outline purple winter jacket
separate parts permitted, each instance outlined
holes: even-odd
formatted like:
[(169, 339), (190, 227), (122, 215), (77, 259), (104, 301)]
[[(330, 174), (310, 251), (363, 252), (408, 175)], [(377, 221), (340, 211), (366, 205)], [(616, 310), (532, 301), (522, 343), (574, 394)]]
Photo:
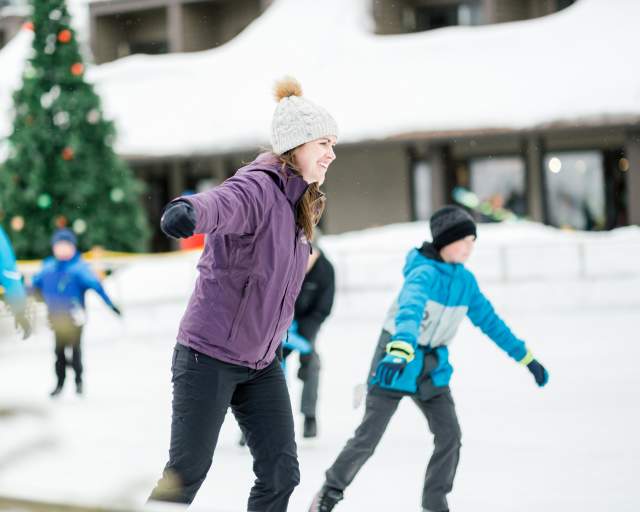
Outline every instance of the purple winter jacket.
[(296, 226), (295, 215), (296, 204), (309, 185), (287, 167), (283, 172), (281, 163), (273, 154), (263, 153), (222, 184), (205, 192), (179, 198), (192, 205), (196, 213), (196, 233), (207, 234), (204, 250), (198, 264), (199, 275), (178, 332), (178, 342), (222, 361), (257, 369), (265, 368), (273, 361), (277, 349), (293, 318), (295, 302), (304, 278), (310, 247), (303, 232)]

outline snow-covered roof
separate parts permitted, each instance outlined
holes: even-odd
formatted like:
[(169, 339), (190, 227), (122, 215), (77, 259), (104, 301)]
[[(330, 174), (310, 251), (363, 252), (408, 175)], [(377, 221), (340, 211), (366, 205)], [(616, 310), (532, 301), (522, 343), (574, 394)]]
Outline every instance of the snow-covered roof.
[[(410, 133), (502, 129), (527, 129), (552, 123), (581, 124), (633, 123), (640, 121), (640, 69), (635, 65), (637, 22), (640, 17), (640, 3), (635, 0), (579, 0), (576, 4), (553, 15), (528, 21), (473, 27), (453, 27), (422, 33), (388, 36), (374, 35), (369, 0), (324, 0), (321, 7), (315, 0), (277, 0), (235, 39), (215, 49), (194, 53), (153, 56), (136, 55), (89, 69), (89, 76), (102, 96), (107, 115), (116, 120), (119, 133), (116, 147), (121, 154), (153, 156), (225, 152), (267, 144), (271, 115), (275, 106), (271, 93), (273, 82), (287, 73), (299, 78), (308, 97), (327, 108), (339, 121), (341, 143), (384, 139)], [(10, 131), (7, 86), (16, 86), (21, 63), (27, 53), (31, 35), (23, 32), (0, 53), (0, 76), (0, 139)]]

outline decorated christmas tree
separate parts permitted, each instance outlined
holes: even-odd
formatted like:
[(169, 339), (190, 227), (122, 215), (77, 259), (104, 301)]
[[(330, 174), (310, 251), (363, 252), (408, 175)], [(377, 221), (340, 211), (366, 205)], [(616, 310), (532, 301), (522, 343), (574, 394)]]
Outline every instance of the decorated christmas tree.
[(34, 32), (32, 53), (25, 67), (22, 86), (14, 95), (14, 130), (9, 139), (9, 157), (0, 166), (0, 221), (10, 236), (19, 258), (40, 258), (50, 253), (49, 239), (56, 227), (68, 226), (77, 233), (81, 251), (98, 245), (110, 250), (137, 251), (145, 249), (148, 236), (147, 220), (139, 199), (142, 187), (125, 163), (114, 153), (113, 146), (115, 135), (114, 125), (103, 117), (99, 98), (84, 76), (85, 70), (65, 0), (32, 0), (33, 17), (23, 28)]

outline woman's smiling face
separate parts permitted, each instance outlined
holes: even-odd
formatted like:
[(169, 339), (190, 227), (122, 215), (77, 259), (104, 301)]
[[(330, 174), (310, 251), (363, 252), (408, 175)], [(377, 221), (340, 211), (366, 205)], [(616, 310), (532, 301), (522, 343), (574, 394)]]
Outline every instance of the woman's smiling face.
[(336, 157), (335, 153), (333, 149), (336, 143), (336, 137), (332, 136), (327, 136), (306, 143), (300, 146), (293, 151), (293, 155), (295, 163), (303, 178), (309, 184), (316, 182), (321, 186), (325, 179), (327, 170)]

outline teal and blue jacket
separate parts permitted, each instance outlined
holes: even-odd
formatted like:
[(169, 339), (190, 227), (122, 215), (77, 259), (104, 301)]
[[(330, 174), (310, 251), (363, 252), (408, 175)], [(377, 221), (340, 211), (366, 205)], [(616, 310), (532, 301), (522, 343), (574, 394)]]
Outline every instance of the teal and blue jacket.
[(113, 307), (113, 304), (97, 277), (90, 268), (81, 258), (80, 253), (76, 253), (74, 257), (67, 261), (62, 261), (52, 257), (45, 259), (42, 270), (33, 277), (33, 287), (41, 293), (51, 315), (64, 314), (71, 314), (80, 309), (85, 309), (85, 294), (87, 290), (92, 289), (100, 296), (109, 307)]
[(0, 227), (0, 286), (2, 287), (4, 296), (14, 312), (21, 312), (25, 306), (26, 293), (22, 282), (21, 275), (18, 271), (15, 256), (10, 242), (4, 230)]
[[(404, 281), (401, 291), (389, 310), (383, 328), (390, 333), (392, 341), (402, 340), (411, 344), (419, 354), (436, 353), (437, 367), (429, 372), (435, 386), (447, 386), (453, 370), (448, 359), (448, 347), (452, 341), (462, 320), (467, 317), (512, 358), (519, 362), (524, 360), (528, 352), (525, 343), (514, 335), (504, 322), (496, 313), (492, 305), (482, 293), (473, 274), (462, 264), (447, 263), (441, 260), (438, 253), (426, 242), (421, 249), (413, 249), (408, 253), (403, 271)], [(410, 376), (412, 369), (410, 364), (405, 371)], [(417, 356), (416, 364), (423, 365)], [(421, 367), (414, 371), (420, 372)]]

